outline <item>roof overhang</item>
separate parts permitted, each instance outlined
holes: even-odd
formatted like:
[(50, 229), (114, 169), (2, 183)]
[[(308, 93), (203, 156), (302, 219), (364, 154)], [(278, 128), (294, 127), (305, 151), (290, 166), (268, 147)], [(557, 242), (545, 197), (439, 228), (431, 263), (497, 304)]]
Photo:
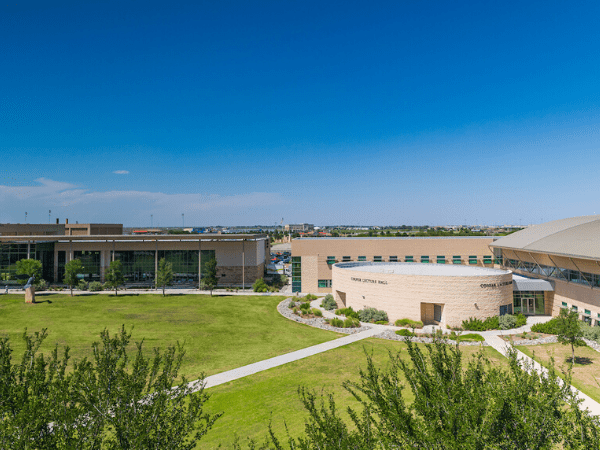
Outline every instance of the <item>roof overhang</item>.
[(513, 274), (513, 291), (554, 291), (554, 287), (552, 282), (547, 280), (534, 278), (525, 277), (521, 275)]

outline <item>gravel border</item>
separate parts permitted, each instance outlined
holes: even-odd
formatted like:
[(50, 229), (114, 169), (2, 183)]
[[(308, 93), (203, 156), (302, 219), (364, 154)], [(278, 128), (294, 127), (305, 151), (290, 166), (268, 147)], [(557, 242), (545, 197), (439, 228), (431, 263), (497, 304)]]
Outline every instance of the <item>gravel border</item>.
[(333, 327), (326, 323), (323, 318), (312, 318), (306, 319), (294, 314), (288, 305), (293, 298), (287, 298), (278, 304), (277, 311), (283, 316), (296, 322), (305, 324), (313, 327), (345, 334), (353, 334), (368, 330), (372, 327), (361, 326), (356, 328), (341, 328)]
[(584, 342), (591, 348), (598, 352), (600, 352), (600, 344), (597, 343), (597, 342), (589, 340), (585, 338), (583, 338)]
[(547, 344), (556, 343), (558, 342), (557, 336), (549, 336), (544, 338), (538, 339), (525, 339), (510, 341), (505, 341), (510, 343), (514, 346), (531, 346)]

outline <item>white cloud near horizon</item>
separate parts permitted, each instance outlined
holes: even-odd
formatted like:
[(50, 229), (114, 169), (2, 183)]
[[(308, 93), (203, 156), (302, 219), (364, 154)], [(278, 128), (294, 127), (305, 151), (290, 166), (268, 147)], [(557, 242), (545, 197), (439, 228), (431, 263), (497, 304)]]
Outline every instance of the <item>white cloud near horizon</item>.
[(117, 170), (112, 172), (115, 174), (121, 174), (119, 175), (129, 174), (130, 172), (126, 170)]
[[(154, 225), (169, 226), (178, 226), (181, 222), (181, 214), (185, 213), (185, 225), (213, 225), (217, 224), (230, 225), (261, 223), (260, 218), (266, 214), (270, 218), (269, 209), (289, 203), (280, 193), (266, 192), (253, 192), (230, 195), (191, 193), (170, 193), (129, 190), (95, 191), (69, 183), (40, 178), (35, 180), (40, 185), (30, 186), (8, 186), (0, 185), (0, 222), (21, 222), (22, 211), (29, 211), (29, 223), (39, 222), (44, 223), (48, 220), (47, 211), (52, 210), (52, 217), (76, 219), (80, 222), (112, 222), (145, 226), (151, 214), (154, 218)], [(270, 220), (263, 219), (262, 223), (271, 223)]]

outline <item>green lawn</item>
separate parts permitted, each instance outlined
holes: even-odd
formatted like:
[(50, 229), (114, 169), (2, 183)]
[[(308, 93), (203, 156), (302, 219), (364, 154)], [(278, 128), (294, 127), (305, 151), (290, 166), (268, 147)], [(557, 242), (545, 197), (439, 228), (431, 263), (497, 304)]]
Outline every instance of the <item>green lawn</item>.
[[(297, 393), (298, 385), (308, 386), (318, 391), (331, 392), (335, 394), (337, 407), (347, 418), (346, 407), (352, 405), (356, 406), (356, 402), (341, 386), (342, 381), (349, 379), (358, 380), (358, 368), (367, 366), (363, 348), (373, 353), (374, 360), (385, 367), (388, 360), (388, 350), (395, 352), (406, 347), (405, 343), (372, 338), (358, 342), (275, 368), (219, 386), (206, 390), (211, 396), (205, 408), (212, 413), (221, 411), (225, 413), (197, 446), (198, 449), (214, 449), (220, 444), (225, 448), (230, 448), (236, 434), (244, 441), (250, 437), (260, 442), (264, 440), (270, 418), (277, 433), (285, 442), (284, 420), (292, 436), (296, 437), (303, 431), (306, 415)], [(484, 354), (495, 364), (507, 365), (507, 360), (490, 347), (483, 347)], [(472, 355), (479, 351), (480, 346), (461, 346), (466, 361)], [(407, 399), (412, 400), (411, 390), (407, 390)]]
[[(572, 385), (600, 403), (600, 354), (593, 349), (588, 347), (577, 347), (575, 350), (575, 364), (573, 368), (572, 379)], [(551, 357), (554, 357), (556, 367), (560, 370), (566, 371), (570, 365), (571, 355), (571, 346), (558, 343), (535, 346), (517, 346), (516, 348), (528, 356), (533, 357), (536, 361), (545, 366), (549, 365)]]
[(152, 294), (130, 295), (89, 294), (71, 297), (67, 294), (36, 295), (36, 299), (45, 303), (24, 304), (24, 295), (0, 295), (0, 336), (10, 336), (14, 357), (20, 357), (24, 348), (21, 336), (25, 328), (31, 333), (48, 327), (49, 336), (42, 350), (46, 352), (57, 343), (61, 346), (68, 345), (74, 358), (91, 355), (91, 343), (99, 340), (99, 334), (105, 327), (113, 334), (124, 324), (128, 330), (133, 327), (132, 341), (144, 340), (149, 355), (153, 347), (165, 347), (178, 341), (184, 343), (186, 351), (183, 372), (189, 379), (195, 379), (203, 372), (210, 375), (338, 338), (339, 334), (302, 325), (282, 317), (276, 310), (276, 305), (285, 297), (253, 296), (176, 295), (164, 297)]

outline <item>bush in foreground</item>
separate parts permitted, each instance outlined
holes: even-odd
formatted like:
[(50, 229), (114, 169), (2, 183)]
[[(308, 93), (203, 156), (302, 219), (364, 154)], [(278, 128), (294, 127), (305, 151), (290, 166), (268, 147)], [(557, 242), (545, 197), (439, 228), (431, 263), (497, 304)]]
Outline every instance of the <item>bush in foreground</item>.
[(91, 282), (90, 282), (88, 287), (89, 291), (94, 292), (102, 291), (103, 290), (103, 286), (101, 282), (95, 281)]
[(580, 410), (578, 406), (580, 401), (570, 389), (570, 371), (566, 375), (565, 383), (559, 380), (558, 373), (551, 364), (548, 376), (542, 376), (528, 367), (521, 367), (513, 350), (509, 355), (509, 368), (505, 369), (489, 361), (482, 353), (465, 363), (460, 349), (437, 340), (424, 348), (407, 341), (408, 359), (402, 359), (400, 353), (390, 356), (390, 361), (385, 369), (377, 367), (368, 353), (366, 369), (360, 369), (360, 379), (356, 382), (347, 381), (342, 384), (360, 403), (361, 410), (348, 408), (346, 419), (341, 416), (332, 393), (325, 396), (304, 387), (299, 388), (299, 396), (308, 414), (304, 434), (296, 439), (288, 435), (285, 447), (271, 429), (267, 444), (274, 449), (407, 449), (472, 450), (495, 449), (577, 449), (600, 448), (600, 422), (598, 418)]
[(359, 314), (355, 311), (354, 311), (352, 307), (348, 307), (346, 308), (341, 308), (336, 310), (335, 313), (337, 315), (343, 315), (349, 318), (352, 318), (359, 319)]
[(358, 312), (358, 314), (360, 321), (369, 323), (380, 322), (388, 322), (388, 317), (386, 312), (381, 310), (376, 309), (371, 307), (366, 307)]
[(178, 376), (184, 354), (181, 346), (167, 348), (165, 352), (155, 349), (153, 358), (143, 356), (143, 343), (137, 343), (137, 350), (132, 358), (127, 351), (131, 335), (122, 328), (120, 333), (111, 338), (106, 330), (101, 333), (101, 343), (93, 343), (93, 360), (82, 359), (69, 368), (69, 347), (60, 356), (57, 345), (48, 357), (38, 352), (47, 335), (45, 330), (32, 336), (24, 334), (26, 349), (20, 362), (13, 362), (9, 338), (0, 339), (0, 449), (61, 449), (65, 448), (90, 449), (106, 448), (115, 449), (144, 449), (153, 448), (190, 449), (212, 426), (221, 414), (210, 415), (204, 412), (203, 405), (208, 399), (201, 379), (195, 393), (183, 376), (181, 386), (172, 386)]
[(406, 319), (400, 319), (396, 320), (395, 325), (395, 326), (402, 327), (418, 328), (417, 329), (423, 328), (423, 322), (421, 321), (416, 321), (409, 319), (404, 318)]

